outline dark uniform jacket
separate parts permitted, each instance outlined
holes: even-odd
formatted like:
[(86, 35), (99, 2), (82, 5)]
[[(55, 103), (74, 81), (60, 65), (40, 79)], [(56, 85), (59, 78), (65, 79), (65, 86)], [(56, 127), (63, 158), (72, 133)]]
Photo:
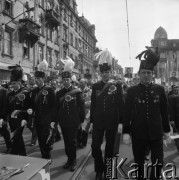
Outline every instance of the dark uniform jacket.
[(125, 106), (125, 113), (124, 128), (123, 132), (126, 133), (131, 133), (133, 137), (138, 138), (149, 140), (154, 140), (159, 139), (163, 137), (163, 131), (166, 132), (170, 132), (170, 128), (169, 124), (168, 117), (167, 98), (166, 97), (164, 88), (162, 86), (154, 84), (150, 84), (149, 86), (146, 86), (141, 83), (137, 85), (129, 88), (127, 92), (127, 94)]
[(176, 129), (179, 130), (179, 95), (175, 95), (177, 96), (170, 96), (169, 99), (169, 109), (170, 121), (174, 121)]
[(108, 90), (104, 93), (98, 97), (98, 93), (100, 93), (103, 88), (105, 85), (106, 84), (102, 81), (99, 81), (93, 85), (92, 90), (91, 101), (90, 122), (93, 123), (93, 127), (95, 127), (103, 129), (113, 129), (117, 128), (118, 124), (121, 123), (122, 123), (124, 108), (123, 110), (124, 103), (121, 83), (117, 83), (115, 84), (116, 88), (116, 92), (115, 90), (111, 95), (109, 92), (109, 90)]
[(31, 91), (31, 106), (33, 110), (35, 113), (35, 121), (34, 123), (39, 125), (50, 124), (51, 122), (55, 122), (55, 92), (53, 88), (49, 86), (44, 85), (42, 88), (36, 87)]
[(6, 89), (2, 87), (0, 87), (0, 119), (6, 120), (5, 116), (6, 118), (6, 107), (7, 109), (6, 105), (7, 101), (7, 96), (8, 92), (7, 89)]
[[(30, 100), (29, 91), (26, 89), (25, 89), (22, 88), (17, 91), (13, 91), (9, 93), (8, 92), (7, 99), (7, 113), (9, 117), (9, 123), (11, 130), (12, 131), (13, 131), (17, 128), (21, 126), (21, 121), (24, 120), (28, 121), (28, 115), (27, 110), (30, 106)], [(12, 116), (13, 112), (16, 112), (13, 110), (20, 110), (22, 111), (17, 114), (17, 118), (14, 116)]]
[(60, 100), (66, 93), (71, 91), (71, 90), (75, 88), (71, 86), (68, 89), (64, 88), (58, 91), (56, 95), (56, 105), (58, 113), (58, 117), (60, 125), (60, 126), (65, 127), (71, 128), (74, 127), (78, 127), (80, 123), (81, 123), (84, 121), (85, 115), (85, 111), (84, 102), (82, 97), (82, 93), (80, 92), (75, 93), (74, 95), (71, 95), (73, 99), (72, 100), (68, 102), (64, 99), (61, 102)]

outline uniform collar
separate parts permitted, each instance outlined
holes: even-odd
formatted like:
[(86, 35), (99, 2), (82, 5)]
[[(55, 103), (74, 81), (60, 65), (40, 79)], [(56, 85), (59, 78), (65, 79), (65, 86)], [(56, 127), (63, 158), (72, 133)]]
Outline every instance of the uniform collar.
[(152, 85), (152, 83), (146, 84), (140, 82), (139, 85), (146, 88), (150, 88)]

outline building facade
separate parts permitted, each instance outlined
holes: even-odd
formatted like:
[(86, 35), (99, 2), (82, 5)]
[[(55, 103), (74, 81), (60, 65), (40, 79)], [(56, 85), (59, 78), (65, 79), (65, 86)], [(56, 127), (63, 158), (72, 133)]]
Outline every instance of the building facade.
[(97, 40), (95, 36), (95, 26), (90, 24), (89, 22), (84, 16), (80, 17), (77, 10), (77, 5), (75, 0), (29, 0), (31, 1), (21, 0), (14, 1), (8, 0), (3, 0), (1, 5), (0, 16), (1, 29), (0, 44), (0, 81), (8, 81), (10, 78), (10, 73), (8, 69), (8, 65), (20, 64), (23, 68), (25, 73), (30, 76), (36, 69), (38, 64), (44, 59), (46, 59), (49, 65), (48, 71), (47, 73), (49, 77), (54, 77), (62, 71), (62, 67), (61, 58), (64, 59), (68, 56), (72, 58), (75, 62), (75, 67), (74, 72), (76, 75), (83, 74), (86, 68), (90, 69), (91, 74), (93, 71), (94, 51)]
[(154, 39), (151, 40), (151, 45), (154, 46), (159, 47), (160, 57), (160, 59), (155, 70), (155, 74), (156, 78), (160, 78), (163, 85), (170, 85), (178, 83), (179, 67), (179, 39), (168, 39), (168, 36), (166, 31), (163, 27), (159, 27), (156, 31), (154, 35)]

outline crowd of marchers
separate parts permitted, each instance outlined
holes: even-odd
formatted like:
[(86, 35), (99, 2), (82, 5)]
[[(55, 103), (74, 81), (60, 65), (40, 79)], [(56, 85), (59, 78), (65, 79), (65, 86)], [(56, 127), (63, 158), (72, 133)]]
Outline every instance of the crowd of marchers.
[[(85, 148), (88, 140), (88, 134), (92, 132), (92, 155), (94, 159), (94, 169), (96, 173), (95, 180), (110, 179), (107, 173), (107, 163), (109, 158), (113, 158), (116, 154), (120, 153), (120, 140), (122, 135), (124, 144), (132, 143), (132, 149), (135, 163), (139, 166), (137, 179), (143, 179), (144, 172), (142, 167), (148, 157), (149, 151), (152, 164), (158, 163), (163, 164), (164, 157), (163, 144), (163, 139), (167, 143), (171, 143), (170, 130), (170, 124), (173, 128), (174, 132), (178, 132), (179, 128), (179, 86), (172, 86), (171, 92), (167, 93), (163, 86), (152, 83), (153, 75), (153, 70), (159, 60), (158, 49), (152, 50), (148, 48), (137, 56), (140, 61), (140, 65), (138, 75), (140, 79), (139, 83), (131, 86), (127, 85), (119, 79), (111, 79), (112, 55), (108, 50), (101, 51), (94, 56), (99, 60), (100, 80), (90, 81), (84, 78), (77, 80), (72, 75), (74, 64), (73, 60), (68, 58), (65, 64), (64, 69), (61, 75), (62, 79), (60, 83), (56, 80), (51, 80), (48, 84), (46, 81), (46, 72), (48, 65), (45, 60), (39, 64), (38, 69), (28, 83), (23, 81), (23, 71), (22, 67), (18, 65), (8, 67), (11, 71), (11, 82), (4, 87), (0, 86), (0, 133), (4, 138), (7, 148), (7, 153), (17, 155), (26, 156), (26, 149), (23, 138), (23, 133), (24, 127), (28, 127), (32, 133), (31, 144), (32, 146), (38, 143), (42, 158), (51, 160), (51, 151), (53, 151), (53, 144), (63, 136), (64, 148), (67, 160), (63, 167), (72, 171), (76, 171), (76, 152), (77, 148)], [(149, 179), (161, 179), (161, 174), (162, 166), (158, 166), (157, 170), (152, 168)], [(104, 141), (105, 136), (105, 149), (103, 153), (101, 146)], [(178, 149), (178, 144), (176, 143)]]

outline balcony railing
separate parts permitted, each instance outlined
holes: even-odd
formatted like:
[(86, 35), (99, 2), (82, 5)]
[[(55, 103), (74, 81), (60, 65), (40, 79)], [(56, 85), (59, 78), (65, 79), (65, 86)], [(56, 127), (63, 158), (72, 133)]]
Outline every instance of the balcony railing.
[(45, 16), (48, 24), (49, 24), (53, 27), (56, 27), (60, 25), (60, 15), (52, 9), (48, 9), (50, 10), (46, 10), (46, 12)]
[(19, 21), (20, 25), (19, 30), (19, 40), (21, 44), (24, 40), (30, 41), (31, 43), (31, 47), (37, 42), (40, 36), (39, 31), (40, 25), (39, 25), (30, 19), (26, 18), (24, 19), (20, 19)]

